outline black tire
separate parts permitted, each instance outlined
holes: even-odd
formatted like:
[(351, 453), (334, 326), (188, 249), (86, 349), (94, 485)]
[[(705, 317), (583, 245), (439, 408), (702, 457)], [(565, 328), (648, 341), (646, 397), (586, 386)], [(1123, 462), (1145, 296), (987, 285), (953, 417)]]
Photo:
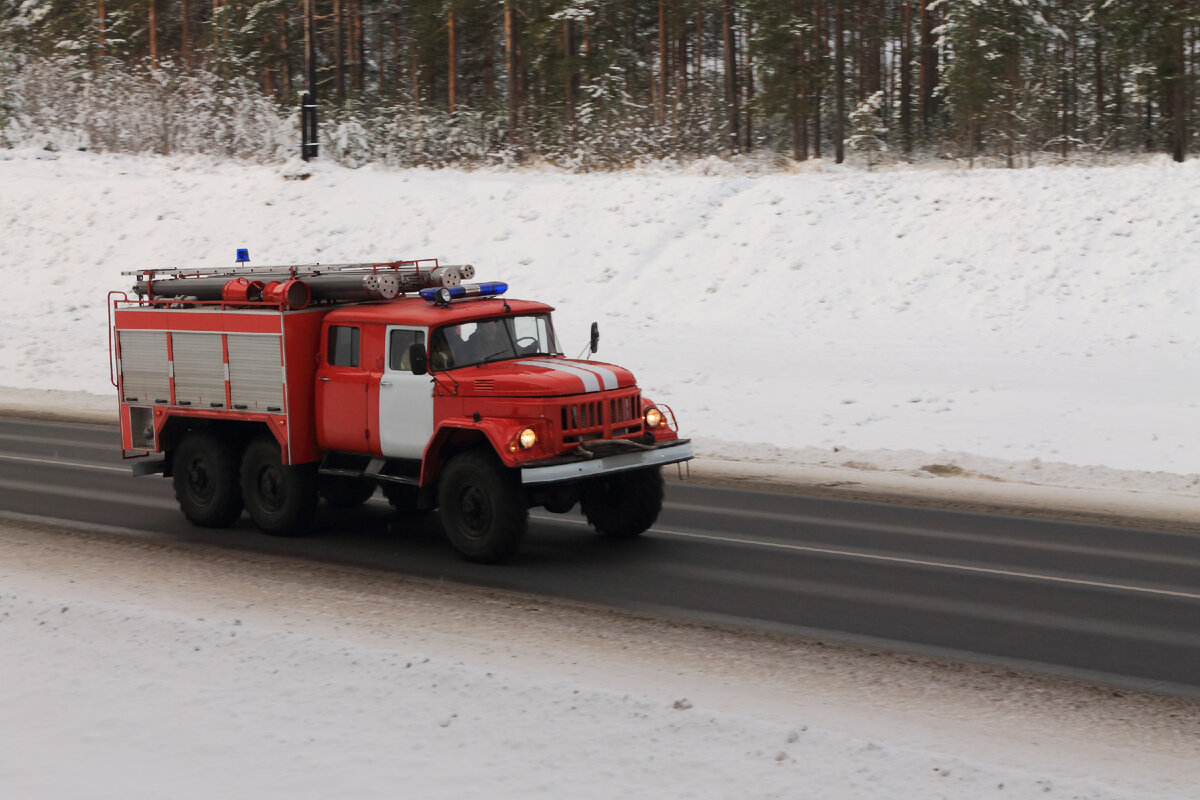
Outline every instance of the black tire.
[(363, 504), (373, 496), (376, 488), (376, 481), (370, 478), (330, 475), (322, 475), (320, 479), (320, 495), (332, 506), (336, 508), (352, 508)]
[(272, 439), (260, 438), (250, 442), (243, 455), (241, 469), (241, 487), (246, 509), (257, 526), (269, 535), (296, 536), (304, 534), (312, 524), (319, 498), (316, 464), (282, 466), (279, 445)]
[(428, 512), (417, 507), (419, 490), (417, 486), (410, 484), (404, 484), (387, 481), (381, 481), (380, 486), (385, 497), (397, 512), (404, 515), (420, 515)]
[(239, 486), (237, 456), (233, 447), (207, 431), (191, 431), (185, 435), (173, 454), (172, 465), (174, 490), (182, 512), (189, 521), (200, 527), (219, 528), (229, 527), (240, 517), (243, 507), (242, 494)]
[(520, 484), (513, 473), (505, 469), (492, 454), (481, 451), (470, 451), (455, 456), (447, 465), (442, 475), (438, 492), (440, 519), (444, 530), (453, 547), (469, 562), (496, 563), (512, 555), (518, 548), (527, 528), (528, 511)]
[(581, 509), (590, 524), (602, 535), (612, 538), (632, 538), (644, 532), (654, 524), (661, 511), (664, 494), (664, 484), (660, 467), (654, 467), (617, 473), (588, 481), (581, 493)]

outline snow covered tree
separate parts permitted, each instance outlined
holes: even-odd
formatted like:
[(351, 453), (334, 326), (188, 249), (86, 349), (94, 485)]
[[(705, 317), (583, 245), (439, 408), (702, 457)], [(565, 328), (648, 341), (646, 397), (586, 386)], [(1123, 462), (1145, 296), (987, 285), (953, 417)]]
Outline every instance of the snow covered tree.
[(973, 2), (946, 3), (947, 20), (941, 31), (951, 55), (944, 74), (944, 91), (952, 121), (960, 139), (962, 149), (968, 157), (973, 157), (986, 147), (1000, 145), (1010, 167), (1021, 141), (1023, 128), (1023, 59), (1031, 52), (1038, 51), (1049, 40), (1062, 36), (1062, 32), (1048, 23), (1043, 13), (1047, 0), (973, 0)]
[(888, 150), (886, 139), (890, 130), (882, 122), (883, 94), (880, 90), (859, 104), (858, 108), (850, 114), (850, 122), (853, 133), (846, 141), (846, 146), (852, 150), (866, 155), (868, 170), (874, 165), (876, 155)]

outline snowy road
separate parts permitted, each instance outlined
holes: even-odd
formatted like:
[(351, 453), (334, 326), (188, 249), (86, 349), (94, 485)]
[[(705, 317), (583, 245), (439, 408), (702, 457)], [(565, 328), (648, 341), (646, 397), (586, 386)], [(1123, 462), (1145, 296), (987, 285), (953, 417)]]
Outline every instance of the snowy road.
[(335, 515), (323, 508), (315, 538), (281, 541), (257, 534), (245, 520), (232, 531), (206, 531), (190, 527), (177, 512), (168, 480), (129, 478), (110, 428), (0, 420), (0, 507), (13, 513), (101, 526), (117, 523), (155, 541), (177, 540), (380, 569), (397, 575), (427, 577), (683, 617), (871, 643), (913, 651), (960, 653), (999, 663), (1029, 663), (1064, 674), (1103, 677), (1130, 686), (1200, 694), (1200, 584), (1195, 580), (1200, 548), (1199, 536), (842, 501), (672, 483), (661, 522), (638, 542), (600, 541), (577, 515), (557, 516), (535, 509), (529, 541), (514, 564), (498, 568), (461, 563), (444, 543), (433, 520), (405, 521), (379, 501), (351, 514)]

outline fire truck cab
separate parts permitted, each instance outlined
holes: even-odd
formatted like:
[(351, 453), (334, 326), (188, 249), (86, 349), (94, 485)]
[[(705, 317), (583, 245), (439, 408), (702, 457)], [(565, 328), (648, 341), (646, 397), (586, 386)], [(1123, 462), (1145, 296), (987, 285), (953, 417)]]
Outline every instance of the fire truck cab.
[(678, 435), (672, 411), (643, 397), (631, 372), (613, 364), (565, 358), (555, 333), (549, 305), (504, 297), (505, 284), (462, 284), (471, 267), (447, 268), (423, 261), (227, 271), (139, 270), (136, 299), (119, 292), (113, 301), (113, 379), (118, 388), (124, 453), (135, 460), (133, 473), (171, 476), (182, 511), (197, 526), (231, 526), (245, 510), (258, 527), (272, 534), (297, 535), (311, 526), (320, 496), (335, 509), (361, 504), (379, 489), (401, 513), (436, 509), (450, 543), (467, 559), (491, 563), (513, 555), (525, 532), (529, 507), (540, 506), (563, 514), (578, 505), (594, 529), (609, 537), (634, 537), (652, 526), (662, 507), (661, 465), (690, 460), (692, 444)]

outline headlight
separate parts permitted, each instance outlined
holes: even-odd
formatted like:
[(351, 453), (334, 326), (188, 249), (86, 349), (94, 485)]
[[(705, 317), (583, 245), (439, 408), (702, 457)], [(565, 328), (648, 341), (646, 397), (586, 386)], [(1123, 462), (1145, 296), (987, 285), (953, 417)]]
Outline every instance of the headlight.
[(538, 438), (536, 432), (533, 428), (525, 428), (520, 431), (517, 437), (517, 442), (521, 449), (529, 449), (533, 447), (537, 444)]
[(663, 415), (656, 407), (650, 407), (644, 414), (645, 425), (650, 428), (656, 428), (665, 423)]

